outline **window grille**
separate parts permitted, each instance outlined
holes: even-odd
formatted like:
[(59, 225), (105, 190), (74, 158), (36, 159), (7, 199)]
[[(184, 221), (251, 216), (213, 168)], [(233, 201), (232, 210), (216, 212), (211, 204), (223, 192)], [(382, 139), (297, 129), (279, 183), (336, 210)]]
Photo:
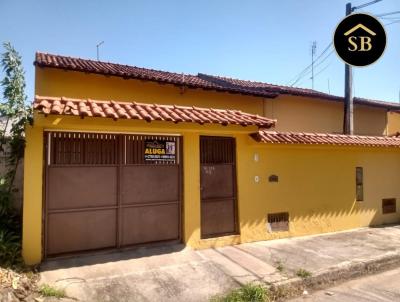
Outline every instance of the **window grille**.
[(268, 230), (271, 232), (284, 231), (288, 231), (289, 229), (289, 213), (287, 212), (281, 212), (279, 213), (272, 213), (267, 215), (268, 225)]
[(382, 202), (382, 212), (383, 214), (396, 213), (396, 199), (394, 198), (390, 198), (386, 199), (383, 199)]

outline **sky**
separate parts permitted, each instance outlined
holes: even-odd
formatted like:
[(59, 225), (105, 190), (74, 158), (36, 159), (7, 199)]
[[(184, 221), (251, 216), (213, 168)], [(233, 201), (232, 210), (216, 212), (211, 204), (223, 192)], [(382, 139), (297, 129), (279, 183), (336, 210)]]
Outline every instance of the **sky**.
[[(311, 43), (317, 41), (317, 57), (332, 41), (334, 29), (344, 16), (346, 0), (323, 1), (319, 0), (206, 0), (188, 1), (116, 0), (112, 1), (100, 0), (0, 0), (0, 42), (11, 42), (23, 59), (26, 76), (28, 98), (32, 100), (34, 93), (34, 52), (39, 51), (76, 57), (96, 59), (96, 44), (105, 41), (100, 48), (100, 60), (136, 66), (190, 74), (205, 73), (282, 85), (286, 85), (311, 63)], [(353, 69), (355, 96), (394, 102), (400, 102), (400, 22), (385, 26), (387, 37), (387, 48), (379, 61), (367, 67)], [(344, 64), (334, 52), (323, 61), (328, 51), (316, 63), (314, 89), (342, 96), (344, 92)], [(400, 10), (400, 0), (384, 0), (361, 10), (374, 15)], [(310, 74), (295, 84), (300, 87), (311, 88)], [(384, 25), (400, 19), (400, 13), (381, 20)], [(358, 0), (351, 3), (356, 6), (371, 0)]]

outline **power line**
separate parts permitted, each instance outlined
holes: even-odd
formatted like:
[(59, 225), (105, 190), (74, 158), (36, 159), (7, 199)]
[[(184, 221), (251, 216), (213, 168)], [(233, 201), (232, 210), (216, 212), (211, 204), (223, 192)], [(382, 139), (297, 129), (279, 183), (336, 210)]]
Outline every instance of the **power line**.
[(400, 21), (400, 19), (396, 20), (395, 21), (384, 24), (386, 26), (393, 25), (391, 24), (399, 23)]
[(400, 11), (396, 11), (392, 12), (381, 14), (376, 15), (376, 17), (380, 17), (387, 16), (395, 14), (400, 14)]
[(319, 75), (320, 74), (328, 68), (331, 64), (331, 62), (329, 62), (326, 66), (319, 71), (315, 76)]
[[(309, 70), (312, 65), (313, 64), (310, 64), (297, 75), (294, 77), (289, 81), (288, 80), (288, 85), (296, 79), (301, 76), (306, 72)], [(314, 61), (314, 63), (327, 51), (329, 47), (332, 43), (329, 44), (327, 48), (323, 50), (323, 51)]]
[(303, 74), (308, 72), (308, 71), (312, 65), (313, 63), (317, 62), (329, 49), (331, 45), (332, 46), (333, 43), (331, 42), (321, 53), (312, 63), (312, 64), (308, 65), (302, 72), (299, 72), (301, 73), (294, 78), (296, 78), (302, 76), (303, 76)]
[(399, 20), (400, 18), (400, 16), (396, 17), (378, 17), (379, 19), (386, 20)]
[[(303, 77), (310, 72), (310, 69), (314, 63), (318, 61), (329, 49), (332, 46), (333, 42), (331, 42), (321, 53), (312, 63), (305, 68), (297, 75), (289, 81), (287, 83), (289, 84), (286, 84), (292, 86), (295, 84)], [(290, 84), (291, 83), (293, 84)]]
[[(309, 71), (306, 73), (301, 77), (297, 79), (294, 83), (290, 85), (291, 87), (297, 84), (299, 85), (304, 82), (302, 81), (301, 80), (310, 73), (310, 71)], [(326, 59), (330, 57), (330, 55), (334, 52), (333, 50), (321, 61), (317, 63), (319, 64), (316, 64), (314, 68), (316, 68), (321, 65), (325, 60), (326, 62)], [(313, 76), (315, 78), (320, 72), (320, 70), (318, 73)], [(302, 82), (299, 82), (300, 81)]]
[[(316, 68), (322, 64), (322, 63), (326, 61), (326, 59), (330, 57), (334, 52), (333, 48), (323, 59), (316, 64), (315, 63), (314, 68)], [(296, 79), (296, 81), (295, 81), (289, 86), (293, 86), (310, 73), (310, 70), (307, 71), (301, 76)], [(316, 59), (315, 61), (317, 61)]]
[(323, 61), (317, 62), (319, 63), (314, 66), (317, 67), (323, 63), (328, 58), (334, 53), (334, 49), (332, 49), (324, 59), (321, 60)]
[[(330, 67), (330, 66), (332, 62), (329, 62), (329, 63), (317, 72), (314, 76), (315, 77), (316, 77), (323, 72), (329, 67)], [(303, 80), (299, 80), (301, 81), (296, 84), (299, 86), (301, 86), (305, 81), (306, 80), (308, 79), (306, 78), (301, 79)]]
[[(322, 61), (318, 62), (319, 63), (315, 65), (315, 70), (319, 66), (334, 53), (334, 50), (332, 50)], [(318, 75), (324, 71), (330, 66), (332, 62), (330, 61), (328, 64), (321, 69), (317, 71), (317, 72), (314, 76), (314, 78), (318, 76)], [(308, 73), (298, 80), (299, 81), (293, 84), (293, 85), (295, 84), (300, 85), (304, 82), (305, 78), (304, 78), (309, 72)]]
[(368, 6), (379, 2), (383, 0), (374, 0), (372, 1), (358, 6), (352, 7), (351, 11), (354, 12), (352, 11), (358, 10), (360, 9)]

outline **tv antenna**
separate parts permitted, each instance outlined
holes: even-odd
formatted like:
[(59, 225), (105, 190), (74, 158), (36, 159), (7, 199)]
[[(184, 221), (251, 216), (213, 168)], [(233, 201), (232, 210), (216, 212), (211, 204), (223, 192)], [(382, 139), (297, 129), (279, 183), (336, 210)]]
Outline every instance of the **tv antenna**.
[(104, 45), (104, 41), (102, 41), (96, 45), (97, 53), (97, 59), (99, 62), (99, 48), (103, 43)]

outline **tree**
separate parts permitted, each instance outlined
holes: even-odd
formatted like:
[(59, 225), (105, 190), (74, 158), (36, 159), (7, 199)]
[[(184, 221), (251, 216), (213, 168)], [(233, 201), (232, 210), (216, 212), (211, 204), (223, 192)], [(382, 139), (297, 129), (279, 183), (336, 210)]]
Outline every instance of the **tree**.
[(3, 43), (5, 51), (1, 56), (1, 64), (4, 74), (4, 79), (0, 82), (3, 92), (3, 98), (0, 104), (0, 118), (4, 120), (3, 126), (0, 130), (0, 152), (5, 152), (7, 163), (7, 170), (4, 175), (0, 175), (0, 263), (7, 264), (14, 264), (20, 260), (21, 221), (19, 215), (12, 207), (14, 181), (17, 169), (20, 162), (23, 157), (25, 144), (25, 127), (27, 123), (32, 121), (31, 114), (31, 108), (26, 105), (25, 82), (24, 71), (22, 65), (22, 60), (20, 56), (10, 43)]
[(26, 105), (25, 82), (24, 71), (22, 65), (22, 60), (20, 56), (10, 43), (4, 43), (3, 46), (5, 50), (1, 57), (1, 65), (5, 74), (4, 78), (0, 83), (3, 89), (3, 101), (0, 105), (0, 116), (5, 120), (3, 127), (0, 131), (0, 151), (4, 152), (9, 145), (8, 159), (7, 163), (9, 167), (8, 173), (2, 177), (0, 184), (5, 184), (8, 192), (10, 193), (14, 184), (15, 174), (18, 167), (19, 163), (23, 156), (25, 143), (24, 132), (26, 123), (31, 121), (31, 108)]

